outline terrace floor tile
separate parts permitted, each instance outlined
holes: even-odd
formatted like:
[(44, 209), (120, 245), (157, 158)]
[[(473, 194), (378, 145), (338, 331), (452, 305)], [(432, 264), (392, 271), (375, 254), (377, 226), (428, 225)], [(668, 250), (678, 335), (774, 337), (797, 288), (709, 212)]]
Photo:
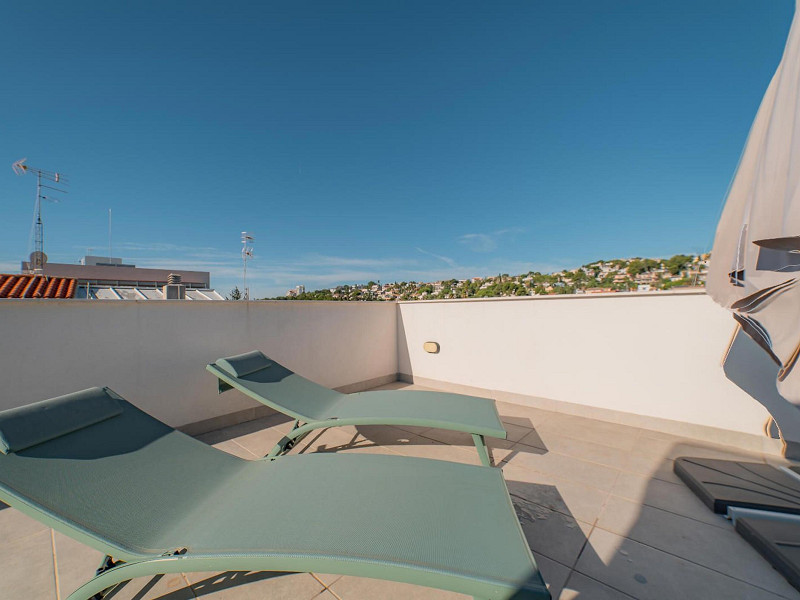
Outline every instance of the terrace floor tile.
[(594, 528), (589, 537), (589, 542), (578, 560), (576, 571), (640, 600), (658, 600), (680, 598), (746, 598), (750, 600), (776, 600), (780, 598), (800, 598), (800, 593), (790, 587), (780, 595), (676, 556), (600, 528)]
[(403, 583), (348, 576), (343, 576), (329, 588), (341, 600), (374, 600), (378, 599), (385, 600), (470, 600), (469, 596), (443, 590), (439, 590)]
[(217, 573), (189, 573), (185, 575), (196, 597), (211, 600), (262, 600), (266, 598), (273, 600), (308, 600), (319, 597), (326, 587), (309, 573), (249, 572), (229, 571)]

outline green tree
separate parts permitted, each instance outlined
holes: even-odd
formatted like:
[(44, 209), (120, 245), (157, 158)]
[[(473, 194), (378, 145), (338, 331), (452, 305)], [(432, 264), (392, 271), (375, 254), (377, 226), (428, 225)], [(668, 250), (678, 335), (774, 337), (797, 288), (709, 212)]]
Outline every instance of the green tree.
[(692, 262), (693, 258), (692, 256), (684, 255), (674, 255), (665, 262), (665, 266), (672, 275), (677, 275), (683, 270)]
[(631, 261), (628, 265), (627, 269), (627, 273), (632, 276), (638, 275), (642, 273), (646, 270), (646, 265), (644, 261), (637, 259)]
[(237, 285), (231, 291), (229, 296), (226, 299), (234, 301), (238, 301), (242, 299), (242, 294)]

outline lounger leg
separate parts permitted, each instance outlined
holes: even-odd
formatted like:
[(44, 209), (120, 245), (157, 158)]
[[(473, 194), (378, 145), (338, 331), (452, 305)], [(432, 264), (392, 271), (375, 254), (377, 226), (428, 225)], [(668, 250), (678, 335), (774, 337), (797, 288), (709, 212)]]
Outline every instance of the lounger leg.
[(316, 429), (323, 429), (338, 424), (334, 418), (333, 420), (312, 422), (298, 427), (296, 426), (284, 437), (276, 445), (265, 458), (273, 458), (278, 456), (283, 452), (291, 448), (298, 443), (312, 431)]
[(491, 466), (489, 457), (488, 453), (483, 436), (478, 434), (472, 434), (472, 437), (479, 455), (481, 461), (484, 466)]

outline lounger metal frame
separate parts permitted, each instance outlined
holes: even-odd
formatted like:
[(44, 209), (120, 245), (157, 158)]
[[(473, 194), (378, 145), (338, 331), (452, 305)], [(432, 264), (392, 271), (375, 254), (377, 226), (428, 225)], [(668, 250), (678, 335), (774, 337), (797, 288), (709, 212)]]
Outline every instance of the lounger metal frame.
[(326, 420), (312, 421), (306, 421), (303, 416), (282, 405), (276, 403), (256, 393), (252, 390), (238, 383), (236, 378), (214, 364), (208, 364), (206, 369), (217, 377), (218, 383), (218, 390), (220, 394), (231, 389), (235, 389), (281, 413), (286, 414), (295, 419), (292, 430), (278, 442), (267, 455), (267, 457), (276, 457), (288, 451), (314, 430), (325, 429), (332, 427), (368, 425), (399, 425), (427, 427), (470, 433), (482, 464), (486, 466), (491, 466), (491, 461), (485, 441), (484, 434), (466, 430), (451, 421), (419, 418), (354, 417), (342, 418), (331, 418)]

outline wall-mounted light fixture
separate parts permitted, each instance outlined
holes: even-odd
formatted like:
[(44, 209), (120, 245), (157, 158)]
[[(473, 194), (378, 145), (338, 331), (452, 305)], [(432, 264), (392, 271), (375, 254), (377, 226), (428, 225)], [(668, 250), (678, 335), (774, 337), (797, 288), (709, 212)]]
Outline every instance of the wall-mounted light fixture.
[(428, 341), (423, 344), (423, 348), (426, 352), (435, 354), (439, 353), (440, 347), (437, 342)]

